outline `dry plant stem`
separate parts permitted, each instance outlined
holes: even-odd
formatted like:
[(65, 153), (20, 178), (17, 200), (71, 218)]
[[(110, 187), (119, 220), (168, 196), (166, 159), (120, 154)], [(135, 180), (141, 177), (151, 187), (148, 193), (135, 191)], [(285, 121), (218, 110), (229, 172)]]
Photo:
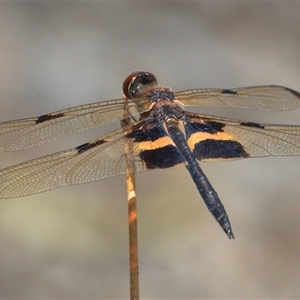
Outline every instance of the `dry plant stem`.
[(138, 248), (137, 225), (137, 213), (136, 204), (135, 181), (135, 173), (127, 173), (127, 186), (128, 208), (129, 234), (130, 271), (130, 300), (139, 300), (139, 278), (138, 255)]
[[(127, 173), (126, 177), (127, 183), (127, 190), (128, 212), (129, 234), (129, 247), (130, 269), (130, 300), (139, 300), (139, 278), (138, 255), (138, 247), (137, 224), (137, 218), (136, 195), (135, 174), (131, 172), (134, 170), (130, 156), (129, 145), (125, 142), (125, 148), (127, 168)], [(124, 117), (121, 123), (121, 127), (126, 131), (131, 122), (130, 112), (127, 109), (127, 102), (125, 97), (124, 110)]]

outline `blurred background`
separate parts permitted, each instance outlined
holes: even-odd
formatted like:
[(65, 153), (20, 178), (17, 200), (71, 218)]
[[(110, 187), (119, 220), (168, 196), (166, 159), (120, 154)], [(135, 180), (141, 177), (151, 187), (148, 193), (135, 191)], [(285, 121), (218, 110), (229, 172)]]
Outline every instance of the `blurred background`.
[[(300, 90), (300, 3), (261, 3), (129, 2), (103, 3), (0, 3), (0, 121), (36, 116), (77, 105), (122, 97), (122, 84), (125, 77), (134, 70), (146, 70), (154, 73), (161, 84), (169, 86), (174, 90), (208, 87), (229, 88), (254, 85), (277, 84)], [(144, 172), (137, 175), (140, 277), (140, 296), (144, 299), (259, 298), (300, 298), (300, 256), (300, 157), (277, 157), (244, 160), (224, 163), (202, 164), (203, 169), (220, 196), (230, 216), (236, 240), (230, 241), (207, 210), (186, 169)], [(129, 267), (126, 189), (125, 177), (120, 176), (95, 183), (62, 188), (33, 196), (0, 201), (0, 299), (124, 299), (129, 297)], [(117, 123), (25, 151), (2, 154), (0, 162), (1, 168), (42, 155), (76, 146), (118, 127)], [(197, 108), (198, 112), (257, 122), (299, 124), (300, 109), (282, 113), (259, 112), (252, 110), (205, 109)]]

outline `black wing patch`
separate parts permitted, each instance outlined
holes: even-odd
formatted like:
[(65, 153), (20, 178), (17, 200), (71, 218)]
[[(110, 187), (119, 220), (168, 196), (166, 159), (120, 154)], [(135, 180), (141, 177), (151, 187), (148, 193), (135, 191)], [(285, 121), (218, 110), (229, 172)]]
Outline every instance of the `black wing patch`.
[(195, 122), (189, 122), (185, 125), (187, 142), (189, 146), (197, 160), (224, 159), (228, 159), (245, 158), (250, 157), (242, 145), (235, 136), (223, 130), (225, 124), (218, 122), (205, 122), (201, 123)]
[(162, 125), (158, 123), (150, 129), (146, 130), (136, 130), (127, 135), (126, 138), (132, 139), (131, 144), (131, 153), (135, 156), (139, 156), (148, 169), (153, 169), (160, 168), (162, 169), (176, 167), (185, 165), (186, 161), (184, 157), (172, 140), (168, 135)]

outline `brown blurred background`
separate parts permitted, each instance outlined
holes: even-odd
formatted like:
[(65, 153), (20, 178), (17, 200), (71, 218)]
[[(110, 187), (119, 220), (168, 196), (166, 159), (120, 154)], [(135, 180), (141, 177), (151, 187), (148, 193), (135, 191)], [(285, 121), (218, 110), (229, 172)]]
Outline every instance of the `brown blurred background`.
[[(300, 3), (196, 3), (126, 2), (111, 3), (0, 3), (0, 121), (36, 116), (76, 105), (122, 97), (121, 86), (125, 77), (134, 70), (140, 69), (154, 72), (160, 83), (176, 90), (206, 87), (232, 88), (242, 86), (277, 84), (300, 90)], [(225, 163), (201, 164), (225, 205), (234, 229), (236, 240), (230, 242), (206, 208), (185, 168), (169, 171), (153, 171), (137, 174), (138, 193), (140, 276), (140, 294), (142, 299), (261, 298), (300, 298), (300, 184), (300, 157), (276, 157)], [(129, 297), (128, 234), (125, 177), (118, 177), (85, 185), (68, 187), (28, 197), (0, 201), (0, 299), (124, 299)], [(118, 126), (114, 124), (33, 149), (1, 155), (0, 168), (41, 155), (76, 146)], [(271, 113), (246, 110), (197, 109), (202, 112), (251, 121), (299, 124), (300, 109), (282, 113)]]

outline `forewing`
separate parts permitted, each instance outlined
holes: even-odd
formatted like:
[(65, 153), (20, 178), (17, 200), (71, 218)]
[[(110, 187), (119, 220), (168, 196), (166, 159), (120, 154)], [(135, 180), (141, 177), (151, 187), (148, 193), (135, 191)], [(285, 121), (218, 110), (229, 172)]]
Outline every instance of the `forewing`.
[[(19, 150), (36, 146), (61, 138), (68, 135), (92, 128), (97, 127), (101, 125), (118, 119), (122, 119), (124, 114), (125, 103), (123, 99), (116, 99), (118, 100), (113, 100), (84, 105), (71, 108), (40, 116), (41, 117), (23, 119), (5, 122), (0, 123), (0, 152)], [(138, 114), (136, 107), (137, 100), (140, 104), (146, 99), (138, 99), (128, 101), (127, 113), (130, 117)]]
[(176, 94), (177, 99), (185, 105), (194, 106), (226, 107), (235, 108), (245, 108), (275, 111), (290, 110), (300, 106), (300, 93), (288, 88), (280, 86), (271, 85), (269, 86), (261, 86), (230, 89), (199, 89), (182, 91), (177, 93)]

